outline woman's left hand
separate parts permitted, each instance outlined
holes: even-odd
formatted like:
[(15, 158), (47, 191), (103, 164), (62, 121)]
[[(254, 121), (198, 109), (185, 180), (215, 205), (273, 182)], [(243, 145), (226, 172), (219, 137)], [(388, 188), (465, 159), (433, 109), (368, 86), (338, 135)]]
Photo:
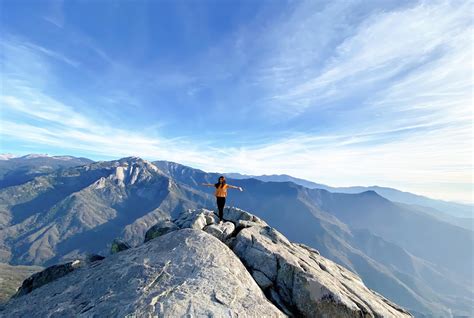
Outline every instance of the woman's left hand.
[(238, 190), (243, 191), (243, 188), (241, 187), (238, 188), (240, 189)]

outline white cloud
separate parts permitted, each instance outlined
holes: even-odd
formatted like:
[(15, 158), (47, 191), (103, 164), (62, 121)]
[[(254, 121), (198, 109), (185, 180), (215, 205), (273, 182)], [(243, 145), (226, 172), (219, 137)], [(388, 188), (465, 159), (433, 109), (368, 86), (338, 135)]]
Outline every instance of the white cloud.
[[(326, 32), (336, 38), (334, 30), (321, 28), (326, 20), (318, 14), (296, 11), (292, 19), (293, 23), (278, 31), (283, 43), (295, 37), (300, 41), (291, 41), (292, 47), (282, 51), (289, 55), (285, 58), (281, 57), (282, 53), (276, 53), (279, 59), (270, 59), (275, 63), (270, 70), (277, 70), (268, 77), (267, 84), (274, 92), (271, 101), (281, 107), (277, 108), (285, 117), (299, 115), (311, 108), (331, 107), (339, 100), (364, 92), (368, 94), (377, 90), (375, 86), (383, 84), (390, 86), (395, 76), (401, 76), (405, 72), (416, 72), (416, 68), (426, 63), (430, 64), (436, 57), (437, 52), (448, 55), (453, 51), (459, 51), (459, 40), (464, 45), (473, 39), (468, 38), (472, 33), (471, 7), (469, 3), (432, 2), (421, 3), (413, 7), (399, 9), (398, 11), (382, 11), (369, 17), (357, 27), (354, 34), (350, 35), (327, 56), (322, 67), (315, 56), (326, 40), (320, 34)], [(341, 23), (343, 29), (347, 27), (344, 20), (340, 16), (344, 17), (349, 6), (328, 6), (324, 13), (335, 20), (334, 24)], [(301, 48), (306, 54), (297, 55), (299, 59), (293, 58)], [(307, 32), (302, 31), (306, 38), (298, 34), (302, 26)], [(292, 74), (288, 79), (284, 74)]]
[[(149, 136), (99, 123), (78, 113), (63, 103), (30, 88), (21, 87), (18, 91), (10, 89), (8, 93), (16, 93), (16, 96), (5, 95), (0, 97), (3, 114), (2, 123), (0, 130), (1, 136), (7, 136), (13, 139), (32, 142), (49, 146), (53, 146), (66, 150), (78, 150), (87, 151), (93, 154), (111, 157), (137, 155), (148, 158), (166, 158), (177, 161), (184, 157), (195, 164), (202, 164), (208, 160), (191, 143), (175, 138), (161, 138), (154, 136)], [(14, 118), (23, 118), (22, 122), (16, 122)], [(40, 120), (41, 124), (36, 123)]]
[(238, 166), (240, 172), (251, 174), (267, 174), (284, 173), (322, 183), (341, 186), (358, 185), (373, 185), (396, 186), (401, 189), (445, 199), (471, 200), (472, 190), (465, 187), (472, 182), (472, 164), (471, 160), (472, 148), (472, 127), (464, 126), (457, 129), (447, 128), (412, 136), (407, 140), (388, 141), (378, 144), (370, 144), (370, 141), (385, 136), (385, 134), (334, 136), (318, 137), (302, 136), (252, 148), (228, 149), (222, 153), (216, 152), (221, 159), (217, 159), (200, 168), (211, 169), (217, 167), (222, 171), (235, 171)]
[[(24, 122), (18, 123), (3, 119), (0, 131), (1, 136), (46, 146), (53, 146), (65, 152), (78, 150), (105, 157), (118, 157), (136, 155), (149, 159), (163, 159), (180, 162), (210, 171), (238, 171), (251, 174), (261, 174), (284, 173), (333, 185), (388, 185), (392, 184), (405, 185), (404, 189), (437, 196), (443, 198), (453, 198), (467, 200), (469, 193), (458, 192), (443, 196), (436, 189), (447, 183), (469, 183), (471, 176), (468, 172), (471, 166), (469, 160), (472, 147), (469, 126), (461, 126), (457, 129), (447, 128), (427, 132), (426, 135), (399, 141), (370, 144), (394, 131), (383, 131), (350, 135), (316, 136), (301, 134), (293, 137), (251, 147), (236, 148), (228, 147), (219, 148), (180, 139), (171, 139), (152, 137), (133, 132), (96, 123), (76, 113), (66, 106), (38, 93), (34, 98), (36, 105), (41, 105), (52, 102), (53, 107), (29, 109), (30, 101), (16, 97), (2, 97), (3, 106), (16, 113), (21, 113), (45, 121), (41, 126)], [(426, 188), (422, 189), (412, 186), (421, 183)], [(59, 116), (66, 113), (69, 119)]]
[[(258, 64), (252, 84), (262, 86), (262, 97), (271, 114), (286, 119), (303, 114), (318, 116), (314, 109), (340, 107), (338, 101), (356, 95), (365, 94), (362, 102), (343, 108), (330, 127), (331, 133), (293, 132), (289, 137), (277, 139), (259, 134), (253, 143), (237, 147), (216, 144), (211, 140), (200, 140), (199, 136), (167, 138), (146, 127), (131, 131), (120, 127), (119, 123), (99, 122), (74, 107), (45, 93), (43, 89), (52, 75), (46, 57), (68, 63), (68, 58), (38, 46), (3, 42), (2, 47), (9, 65), (2, 79), (2, 122), (0, 136), (21, 142), (30, 142), (67, 151), (87, 152), (94, 156), (115, 157), (135, 155), (150, 159), (172, 160), (209, 171), (234, 171), (252, 174), (284, 173), (336, 186), (379, 184), (446, 199), (472, 201), (472, 164), (473, 138), (472, 119), (472, 26), (469, 4), (456, 6), (447, 2), (426, 2), (394, 11), (378, 11), (352, 31), (350, 21), (342, 20), (340, 25), (332, 24), (334, 16), (349, 14), (350, 9), (345, 2), (330, 3), (322, 10), (312, 12), (310, 2), (296, 9), (294, 15), (265, 38), (266, 34), (256, 36), (266, 45), (275, 45), (277, 54)], [(196, 81), (193, 76), (183, 77), (179, 74), (172, 78), (173, 86)], [(128, 96), (111, 96), (116, 101), (138, 104), (137, 100), (129, 100)], [(343, 29), (345, 37), (338, 42), (333, 39), (338, 28)], [(122, 67), (113, 63), (115, 67), (123, 74)]]
[[(80, 129), (89, 127), (89, 122), (86, 117), (74, 111), (70, 108), (51, 98), (40, 93), (34, 92), (31, 88), (23, 87), (16, 87), (16, 89), (9, 85), (4, 85), (10, 89), (8, 89), (9, 93), (13, 93), (17, 96), (5, 95), (1, 95), (0, 100), (6, 109), (24, 114), (25, 116), (58, 124), (73, 128)], [(22, 99), (18, 98), (20, 95)]]
[[(457, 3), (431, 0), (393, 11), (380, 11), (366, 19), (331, 52), (322, 67), (318, 57), (310, 54), (313, 47), (318, 54), (325, 40), (321, 33), (336, 37), (332, 29), (325, 26), (325, 19), (319, 14), (297, 10), (286, 25), (278, 29), (281, 40), (273, 45), (284, 50), (274, 50), (276, 57), (260, 72), (261, 80), (274, 95), (265, 106), (271, 116), (278, 116), (282, 122), (289, 118), (318, 118), (320, 110), (334, 108), (334, 117), (328, 125), (331, 133), (346, 137), (325, 143), (311, 139), (311, 133), (300, 141), (292, 139), (261, 147), (253, 153), (247, 149), (240, 151), (236, 149), (235, 158), (245, 158), (251, 162), (248, 173), (270, 173), (278, 171), (312, 179), (317, 181), (341, 185), (366, 184), (403, 185), (406, 189), (445, 198), (472, 199), (472, 166), (472, 73), (472, 2)], [(336, 23), (342, 23), (342, 30), (346, 27), (342, 18), (347, 12), (346, 7), (335, 4), (321, 11)], [(331, 16), (330, 12), (340, 14)]]

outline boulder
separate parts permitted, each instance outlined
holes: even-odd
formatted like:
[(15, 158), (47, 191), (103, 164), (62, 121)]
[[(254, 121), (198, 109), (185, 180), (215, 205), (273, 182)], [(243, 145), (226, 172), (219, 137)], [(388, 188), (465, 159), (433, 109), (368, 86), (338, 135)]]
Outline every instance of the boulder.
[(163, 235), (169, 233), (178, 229), (178, 226), (174, 223), (170, 221), (166, 220), (158, 223), (153, 226), (145, 233), (145, 237), (144, 242), (146, 242), (150, 240)]
[(202, 229), (206, 232), (216, 237), (222, 241), (224, 242), (229, 236), (231, 236), (235, 229), (235, 225), (233, 223), (229, 222), (223, 222), (225, 223), (213, 224), (209, 225)]
[(79, 316), (90, 317), (211, 317), (284, 317), (283, 313), (269, 301), (242, 263), (230, 249), (218, 239), (200, 230), (187, 228), (175, 231), (137, 247), (112, 255), (95, 265), (88, 265), (25, 295), (10, 300), (0, 313), (1, 317), (75, 317)]
[(87, 263), (91, 263), (103, 260), (105, 257), (101, 255), (95, 254), (88, 254), (85, 259), (84, 261)]
[(257, 223), (261, 225), (267, 225), (264, 221), (248, 212), (238, 208), (234, 207), (224, 208), (224, 212), (223, 216), (224, 220), (234, 222), (232, 223), (236, 224), (240, 221), (248, 221)]
[(130, 245), (123, 241), (119, 239), (114, 239), (114, 240), (111, 245), (111, 251), (110, 249), (111, 254), (113, 254), (126, 250), (130, 248)]
[(299, 244), (293, 244), (277, 231), (269, 226), (250, 226), (242, 229), (236, 236), (231, 245), (232, 249), (252, 273), (255, 280), (263, 289), (269, 289), (267, 294), (281, 309), (294, 316), (311, 317), (412, 317), (407, 311), (366, 287), (360, 278), (355, 274), (335, 263), (321, 256), (318, 251)]
[(215, 218), (210, 215), (205, 215), (206, 223), (208, 225), (215, 223), (216, 223), (215, 220)]
[(30, 293), (34, 290), (42, 286), (52, 282), (70, 273), (76, 269), (84, 265), (85, 263), (84, 261), (77, 260), (62, 264), (50, 266), (42, 271), (34, 274), (25, 280), (24, 280), (22, 284), (16, 293), (12, 297), (14, 298), (22, 296)]
[(236, 222), (236, 227), (237, 231), (240, 231), (241, 229), (253, 226), (263, 226), (267, 225), (265, 222), (261, 221), (253, 222), (255, 221), (242, 220), (240, 220)]
[(213, 212), (213, 211), (202, 208), (201, 209), (189, 210), (182, 212), (174, 222), (179, 228), (186, 228), (203, 229), (207, 225), (217, 223), (217, 216)]
[(207, 225), (207, 221), (205, 215), (202, 213), (201, 213), (197, 215), (196, 218), (191, 221), (186, 227), (189, 227), (194, 229), (201, 230)]
[(273, 285), (273, 283), (265, 274), (258, 270), (253, 270), (252, 275), (252, 276), (260, 287), (264, 290)]

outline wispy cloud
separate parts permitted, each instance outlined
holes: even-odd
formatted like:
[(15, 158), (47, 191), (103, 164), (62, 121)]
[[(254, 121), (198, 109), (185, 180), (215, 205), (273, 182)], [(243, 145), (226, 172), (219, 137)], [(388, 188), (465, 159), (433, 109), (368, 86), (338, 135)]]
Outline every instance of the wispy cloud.
[(45, 20), (59, 28), (63, 28), (65, 21), (63, 9), (63, 4), (64, 4), (63, 0), (54, 0), (45, 5), (49, 6), (48, 14), (47, 14), (42, 18)]
[[(325, 4), (310, 1), (293, 3), (287, 13), (263, 26), (255, 21), (187, 63), (188, 69), (175, 65), (165, 66), (159, 60), (141, 68), (113, 59), (94, 41), (81, 36), (79, 41), (108, 66), (96, 71), (82, 61), (45, 46), (16, 38), (1, 39), (1, 61), (4, 70), (0, 103), (2, 120), (0, 137), (21, 144), (30, 143), (63, 152), (79, 152), (105, 158), (135, 155), (150, 159), (172, 160), (210, 171), (235, 171), (252, 174), (284, 173), (332, 185), (385, 185), (446, 199), (472, 200), (472, 31), (471, 4), (437, 1), (410, 3), (402, 5), (348, 3), (336, 1)], [(67, 91), (57, 94), (49, 88), (63, 78), (54, 70), (58, 63), (92, 72), (96, 89), (104, 93), (97, 96), (87, 95), (76, 101)], [(177, 127), (171, 135), (162, 129), (167, 123), (156, 119), (172, 118), (165, 110), (175, 112)], [(125, 121), (136, 110), (143, 114), (155, 113), (155, 117), (137, 126), (137, 115)], [(215, 119), (217, 126), (205, 131), (202, 125)], [(228, 128), (226, 118), (230, 118), (237, 123)], [(176, 106), (189, 104), (187, 109)]]
[[(316, 14), (310, 15), (296, 11), (302, 17), (294, 16), (304, 26), (306, 39), (300, 39), (299, 43), (290, 42), (293, 46), (283, 51), (290, 57), (282, 58), (279, 52), (277, 58), (269, 59), (275, 63), (269, 68), (270, 74), (268, 81), (274, 92), (272, 99), (280, 106), (284, 116), (301, 114), (313, 107), (331, 107), (338, 101), (349, 97), (362, 96), (361, 100), (382, 88), (395, 84), (397, 80), (411, 74), (416, 74), (419, 67), (436, 63), (438, 59), (466, 49), (469, 55), (470, 39), (472, 32), (471, 6), (468, 2), (457, 4), (446, 2), (423, 2), (415, 6), (393, 11), (382, 11), (374, 13), (355, 26), (355, 31), (334, 47), (333, 51), (326, 53), (325, 60), (318, 59), (318, 53), (321, 49), (321, 36), (318, 31), (320, 23), (320, 15)], [(337, 11), (330, 5), (321, 13), (338, 12), (344, 18), (350, 5), (343, 7), (337, 6)], [(293, 25), (289, 25), (286, 29), (277, 31), (288, 34), (287, 38), (293, 39), (300, 30)], [(328, 15), (337, 20), (332, 24), (343, 23), (342, 28), (347, 27), (347, 23), (336, 16)], [(453, 61), (449, 66), (455, 63), (459, 64), (466, 61)], [(451, 72), (451, 68), (447, 68), (443, 72)], [(307, 54), (298, 54), (300, 49)], [(466, 81), (465, 76), (457, 80)], [(291, 71), (293, 76), (285, 77)], [(286, 43), (285, 37), (281, 42)]]
[(24, 44), (31, 47), (31, 49), (35, 50), (44, 54), (57, 60), (68, 64), (76, 68), (80, 66), (80, 63), (64, 56), (64, 55), (59, 54), (56, 52), (52, 51), (40, 46), (31, 44), (32, 43), (27, 43), (29, 44)]
[[(373, 184), (386, 185), (396, 185), (404, 189), (446, 198), (465, 199), (468, 194), (458, 190), (446, 193), (446, 184), (467, 184), (471, 181), (468, 172), (471, 166), (470, 157), (471, 142), (468, 127), (459, 127), (456, 131), (448, 127), (402, 141), (387, 142), (386, 136), (394, 131), (381, 131), (376, 133), (353, 135), (314, 136), (302, 134), (294, 137), (252, 147), (217, 147), (181, 139), (152, 137), (127, 130), (101, 125), (83, 117), (62, 104), (38, 93), (34, 98), (36, 110), (30, 111), (24, 107), (25, 103), (31, 105), (31, 100), (14, 98), (6, 96), (2, 97), (2, 104), (11, 111), (24, 113), (44, 122), (40, 125), (23, 122), (17, 123), (3, 118), (0, 133), (3, 137), (55, 148), (62, 152), (75, 151), (88, 152), (92, 155), (106, 158), (136, 155), (149, 159), (165, 159), (184, 163), (210, 171), (238, 171), (251, 174), (274, 173), (285, 173), (304, 178), (335, 185), (369, 185)], [(380, 138), (384, 141), (379, 144), (373, 144)], [(63, 117), (57, 114), (68, 115)]]
[[(345, 137), (321, 144), (321, 138), (312, 139), (313, 132), (307, 132), (308, 137), (280, 143), (276, 142), (259, 149), (268, 155), (254, 157), (254, 171), (261, 171), (267, 167), (301, 176), (309, 176), (316, 180), (341, 184), (395, 184), (440, 196), (472, 199), (472, 42), (473, 26), (471, 14), (472, 2), (457, 3), (438, 1), (416, 3), (393, 10), (377, 10), (352, 26), (354, 31), (348, 30), (347, 11), (352, 9), (348, 3), (332, 3), (319, 11), (295, 10), (288, 23), (277, 27), (281, 40), (272, 42), (275, 54), (257, 74), (262, 85), (266, 85), (271, 92), (262, 109), (282, 123), (290, 118), (300, 122), (324, 116), (326, 129), (313, 126), (323, 134), (338, 134)], [(331, 28), (322, 29), (331, 35), (326, 38), (317, 31), (325, 22), (322, 13), (342, 30), (343, 36), (337, 36)], [(236, 149), (237, 157), (252, 158), (247, 149), (240, 154)], [(332, 51), (323, 46), (332, 40), (335, 44)], [(310, 161), (315, 170), (308, 169)], [(285, 162), (285, 154), (292, 159)]]
[[(195, 145), (177, 138), (163, 138), (148, 136), (122, 129), (103, 125), (72, 111), (70, 107), (37, 92), (33, 100), (31, 95), (22, 98), (7, 96), (3, 96), (1, 101), (4, 109), (17, 115), (23, 114), (37, 120), (41, 120), (41, 126), (36, 122), (28, 123), (24, 121), (19, 123), (4, 117), (0, 130), (1, 135), (13, 139), (32, 142), (49, 146), (54, 146), (64, 151), (71, 150), (87, 151), (96, 156), (115, 157), (137, 155), (147, 158), (166, 158), (177, 161), (184, 156), (188, 160), (197, 164), (206, 162), (207, 158), (200, 153)], [(34, 110), (24, 106), (26, 105), (33, 106)]]

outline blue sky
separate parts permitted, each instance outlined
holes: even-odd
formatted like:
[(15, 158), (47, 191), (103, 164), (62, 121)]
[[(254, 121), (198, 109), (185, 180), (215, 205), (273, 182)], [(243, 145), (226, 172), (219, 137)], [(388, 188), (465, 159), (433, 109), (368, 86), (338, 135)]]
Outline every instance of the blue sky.
[(335, 186), (362, 185), (382, 185), (449, 200), (472, 201), (472, 142), (473, 6), (471, 1), (216, 1), (26, 1), (1, 0), (0, 62), (1, 66), (1, 151), (18, 154), (37, 153), (78, 155), (105, 161), (133, 154), (150, 160), (161, 159), (175, 161), (209, 171), (236, 172), (255, 174), (283, 173)]

